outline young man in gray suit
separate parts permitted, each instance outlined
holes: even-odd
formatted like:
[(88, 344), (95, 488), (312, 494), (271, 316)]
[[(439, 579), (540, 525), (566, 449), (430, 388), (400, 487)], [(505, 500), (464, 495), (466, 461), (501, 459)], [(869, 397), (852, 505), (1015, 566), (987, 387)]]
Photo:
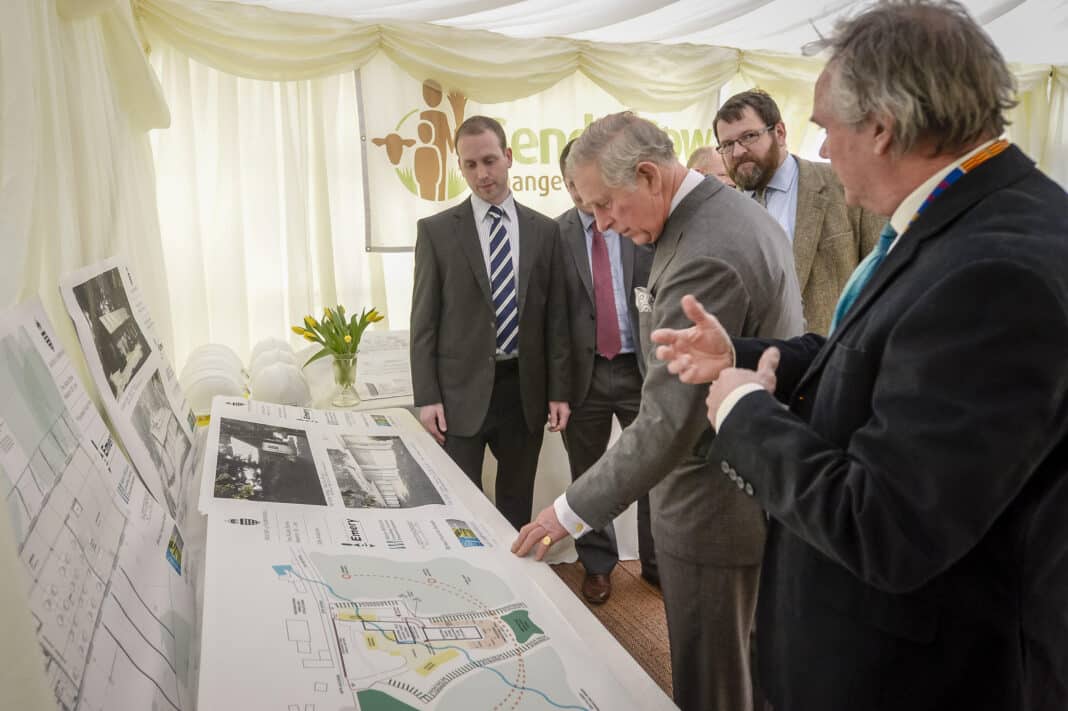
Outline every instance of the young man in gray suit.
[[(560, 157), (561, 173), (575, 206), (557, 218), (564, 245), (565, 272), (570, 318), (572, 354), (572, 412), (564, 438), (573, 481), (595, 463), (607, 449), (614, 415), (625, 429), (638, 414), (644, 368), (633, 289), (647, 285), (653, 250), (648, 246), (638, 246), (611, 230), (599, 231), (590, 210), (580, 198), (565, 164), (574, 140), (565, 145)], [(582, 592), (588, 603), (601, 605), (611, 594), (610, 575), (619, 559), (613, 524), (575, 540), (578, 556), (586, 571)], [(658, 583), (650, 522), (648, 495), (638, 499), (638, 542), (643, 578)]]
[(654, 328), (677, 327), (687, 323), (679, 302), (683, 294), (697, 293), (714, 304), (733, 334), (798, 335), (803, 325), (799, 293), (788, 242), (776, 222), (751, 199), (680, 164), (665, 131), (627, 111), (592, 122), (573, 147), (568, 163), (582, 200), (592, 207), (599, 229), (613, 229), (637, 244), (654, 244), (654, 255), (648, 286), (636, 294), (646, 371), (638, 416), (600, 460), (522, 530), (512, 550), (522, 556), (536, 546), (539, 560), (558, 539), (601, 528), (640, 496), (650, 492), (654, 536), (671, 646), (674, 699), (685, 710), (726, 709), (744, 711), (752, 708), (749, 644), (764, 537), (765, 515), (743, 488), (719, 475), (694, 450), (703, 432), (706, 388), (682, 384), (653, 356), (648, 336)]
[(828, 333), (838, 297), (856, 266), (873, 248), (886, 219), (857, 206), (847, 206), (842, 186), (828, 163), (811, 162), (790, 154), (786, 146), (786, 128), (776, 102), (764, 91), (754, 89), (737, 94), (726, 101), (715, 116), (714, 129), (728, 172), (739, 188), (765, 206), (790, 237), (808, 331), (824, 335)]
[(550, 431), (564, 430), (569, 416), (570, 347), (559, 229), (553, 220), (514, 202), (507, 179), (513, 157), (500, 124), (489, 117), (473, 116), (457, 127), (455, 142), (461, 171), (473, 194), (461, 204), (418, 222), (411, 320), (411, 360), (415, 405), (420, 407), (420, 421), (479, 488), (486, 445), (497, 459), (496, 506), (514, 526), (521, 526), (531, 515), (535, 473), (547, 417)]

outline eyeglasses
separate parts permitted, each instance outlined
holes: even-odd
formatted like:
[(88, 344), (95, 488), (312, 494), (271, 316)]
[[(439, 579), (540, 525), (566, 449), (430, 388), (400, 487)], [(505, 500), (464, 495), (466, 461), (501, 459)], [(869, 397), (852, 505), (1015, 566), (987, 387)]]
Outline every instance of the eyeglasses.
[(724, 141), (717, 146), (716, 151), (724, 156), (731, 155), (736, 144), (746, 147), (753, 145), (761, 136), (769, 131), (774, 129), (774, 125), (768, 125), (761, 129), (749, 131), (742, 134), (735, 140)]

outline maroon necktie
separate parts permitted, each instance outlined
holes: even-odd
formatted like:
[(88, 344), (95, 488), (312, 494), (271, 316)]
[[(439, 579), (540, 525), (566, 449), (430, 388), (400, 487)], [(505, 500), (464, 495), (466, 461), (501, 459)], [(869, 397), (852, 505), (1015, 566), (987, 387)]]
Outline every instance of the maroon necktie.
[(612, 280), (611, 267), (605, 239), (594, 223), (592, 227), (592, 243), (591, 256), (596, 312), (596, 337), (598, 353), (608, 359), (614, 358), (621, 350), (621, 339), (616, 311)]

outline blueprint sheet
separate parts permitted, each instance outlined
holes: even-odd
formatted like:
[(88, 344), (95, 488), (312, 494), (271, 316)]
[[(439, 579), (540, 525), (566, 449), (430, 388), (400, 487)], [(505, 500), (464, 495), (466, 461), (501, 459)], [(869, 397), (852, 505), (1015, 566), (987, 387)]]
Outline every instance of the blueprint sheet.
[(0, 312), (0, 489), (14, 529), (14, 538), (26, 573), (22, 580), (4, 584), (24, 584), (38, 638), (46, 657), (46, 674), (61, 709), (193, 709), (195, 665), (191, 655), (191, 638), (195, 616), (188, 560), (184, 559), (182, 537), (172, 518), (146, 490), (115, 443), (59, 345), (43, 310), (38, 302)]
[(199, 703), (201, 709), (250, 708), (307, 711), (438, 709), (524, 709), (616, 710), (634, 707), (620, 684), (575, 633), (568, 621), (528, 576), (532, 562), (518, 559), (474, 517), (455, 488), (474, 487), (425, 432), (406, 428), (415, 418), (399, 411), (327, 412), (216, 398), (206, 448), (201, 508), (208, 513), (202, 652)]

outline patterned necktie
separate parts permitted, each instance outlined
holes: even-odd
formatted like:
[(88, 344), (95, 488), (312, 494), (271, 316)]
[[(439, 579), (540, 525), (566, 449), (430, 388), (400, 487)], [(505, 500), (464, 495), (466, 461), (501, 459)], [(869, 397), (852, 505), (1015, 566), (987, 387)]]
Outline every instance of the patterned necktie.
[(885, 257), (897, 234), (889, 222), (884, 227), (875, 248), (855, 269), (843, 290), (835, 310), (830, 330), (831, 334), (856, 300), (859, 294)]
[(513, 262), (507, 230), (503, 220), (504, 213), (500, 207), (492, 204), (486, 215), (492, 219), (490, 230), (490, 274), (491, 292), (495, 311), (496, 333), (496, 344), (498, 349), (505, 354), (514, 353), (517, 345), (518, 329), (518, 310)]
[(593, 223), (592, 228), (591, 257), (596, 311), (596, 342), (597, 352), (607, 359), (613, 359), (621, 350), (621, 338), (616, 310), (610, 262), (605, 238)]
[(762, 207), (767, 208), (766, 197), (766, 193), (767, 187), (761, 188), (753, 192), (752, 196), (755, 201)]

